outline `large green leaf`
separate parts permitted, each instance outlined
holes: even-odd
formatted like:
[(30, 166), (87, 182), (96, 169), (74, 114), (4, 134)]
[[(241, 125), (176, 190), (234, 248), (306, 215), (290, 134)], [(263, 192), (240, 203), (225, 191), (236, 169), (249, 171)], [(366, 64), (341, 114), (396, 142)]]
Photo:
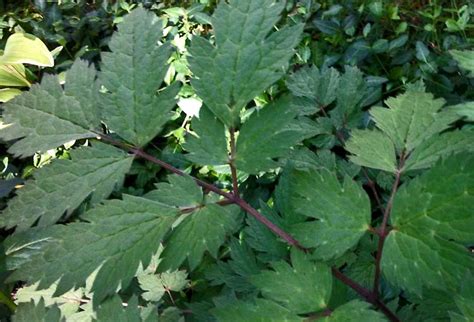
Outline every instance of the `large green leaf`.
[(170, 111), (175, 105), (175, 98), (179, 89), (179, 82), (175, 82), (172, 86), (158, 92), (168, 69), (167, 61), (171, 53), (171, 47), (167, 44), (161, 46), (159, 42), (163, 36), (162, 23), (155, 14), (139, 7), (127, 15), (118, 27), (118, 31), (112, 37), (109, 43), (110, 52), (102, 53), (102, 61), (100, 79), (102, 85), (106, 88), (107, 92), (100, 96), (104, 111), (103, 116), (108, 126), (126, 140), (138, 146), (142, 146), (147, 143), (161, 131), (163, 126), (171, 117)]
[(292, 214), (285, 214), (286, 217), (297, 216), (316, 218), (316, 221), (302, 222), (293, 224), (290, 229), (294, 236), (306, 247), (316, 247), (315, 256), (325, 260), (339, 256), (355, 245), (367, 230), (370, 224), (370, 201), (364, 190), (350, 178), (346, 177), (343, 184), (339, 183), (336, 175), (325, 169), (302, 171), (294, 169), (287, 169), (285, 176), (288, 183), (284, 186), (285, 191), (279, 191), (279, 198), (287, 197), (289, 204), (286, 208)]
[(421, 176), (412, 180), (409, 184), (401, 187), (394, 201), (392, 220), (393, 229), (387, 238), (382, 263), (383, 272), (388, 280), (394, 284), (417, 294), (421, 294), (423, 286), (439, 289), (453, 289), (460, 283), (466, 272), (471, 271), (474, 266), (474, 258), (463, 245), (474, 242), (474, 217), (470, 208), (474, 201), (474, 171), (474, 156), (461, 154), (439, 162), (430, 170)]
[(228, 155), (227, 142), (225, 134), (225, 127), (204, 105), (201, 109), (199, 118), (193, 118), (192, 123), (192, 128), (198, 137), (196, 137), (190, 134), (186, 137), (186, 142), (183, 147), (190, 153), (186, 157), (191, 161), (201, 165), (222, 165), (228, 163)]
[(250, 101), (283, 76), (288, 65), (288, 61), (294, 52), (293, 48), (298, 44), (302, 28), (302, 24), (291, 27), (285, 27), (275, 32), (271, 32), (285, 5), (283, 1), (276, 2), (272, 0), (232, 0), (227, 2), (221, 0), (211, 19), (215, 34), (215, 45), (202, 38), (194, 37), (190, 52), (191, 56), (189, 60), (191, 70), (196, 77), (192, 83), (198, 94), (214, 114), (227, 126), (235, 126), (239, 118), (240, 111)]
[(38, 220), (38, 226), (45, 226), (52, 225), (65, 214), (70, 215), (89, 195), (91, 204), (97, 203), (108, 196), (113, 190), (116, 185), (121, 184), (125, 175), (129, 169), (133, 160), (132, 156), (119, 149), (95, 141), (93, 147), (84, 147), (71, 151), (71, 160), (56, 160), (51, 164), (37, 170), (34, 175), (34, 180), (28, 181), (24, 187), (18, 190), (17, 195), (8, 203), (8, 207), (4, 210), (0, 218), (1, 227), (11, 228), (17, 226), (17, 230), (24, 230), (31, 226)]
[(463, 50), (465, 51), (457, 50), (451, 50), (450, 52), (453, 57), (458, 63), (462, 68), (470, 72), (470, 76), (474, 78), (474, 51), (470, 50)]
[(267, 270), (260, 273), (254, 276), (251, 281), (261, 292), (264, 297), (276, 301), (293, 312), (299, 314), (315, 312), (326, 308), (328, 304), (332, 289), (332, 280), (331, 269), (325, 264), (312, 262), (307, 255), (298, 250), (294, 250), (291, 255), (291, 266), (285, 261), (281, 261), (272, 263), (273, 271)]
[(8, 150), (18, 156), (29, 156), (38, 151), (44, 152), (49, 149), (55, 148), (69, 141), (97, 136), (94, 131), (100, 124), (99, 110), (95, 104), (95, 70), (85, 62), (77, 60), (68, 72), (66, 78), (65, 90), (62, 90), (58, 77), (47, 75), (43, 78), (40, 85), (33, 85), (30, 90), (20, 95), (3, 105), (4, 112), (3, 117), (3, 124), (0, 129), (0, 137), (5, 140), (13, 140), (18, 139)]
[(13, 33), (7, 40), (3, 55), (0, 55), (0, 64), (30, 64), (40, 66), (45, 66), (50, 67), (54, 66), (54, 60), (52, 54), (40, 39), (33, 35), (25, 33)]
[(243, 125), (240, 130), (237, 142), (235, 161), (237, 168), (248, 173), (252, 174), (278, 167), (278, 163), (274, 159), (286, 156), (290, 151), (291, 147), (308, 137), (312, 136), (317, 130), (315, 123), (305, 118), (296, 119), (298, 112), (296, 106), (292, 104), (291, 97), (287, 96), (266, 106), (260, 110), (255, 111)]
[(9, 237), (5, 244), (8, 269), (15, 270), (9, 277), (9, 281), (24, 280), (31, 282), (40, 281), (39, 288), (44, 288), (59, 280), (55, 294), (62, 294), (74, 287), (81, 287), (90, 275), (97, 271), (92, 287), (94, 300), (99, 301), (107, 296), (115, 293), (118, 288), (126, 288), (137, 272), (139, 266), (146, 267), (157, 250), (160, 242), (175, 220), (178, 210), (147, 198), (124, 195), (122, 200), (110, 200), (86, 213), (83, 218), (86, 222), (77, 222), (66, 225), (56, 225), (46, 228), (33, 228), (25, 232)]

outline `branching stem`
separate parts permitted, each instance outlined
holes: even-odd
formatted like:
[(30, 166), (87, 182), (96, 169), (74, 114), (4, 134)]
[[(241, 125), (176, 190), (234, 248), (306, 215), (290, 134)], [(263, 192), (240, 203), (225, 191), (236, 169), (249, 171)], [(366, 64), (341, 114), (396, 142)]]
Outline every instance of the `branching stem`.
[[(213, 185), (193, 177), (196, 183), (203, 188), (213, 192), (227, 199), (221, 201), (222, 205), (234, 203), (249, 214), (255, 218), (278, 236), (289, 244), (303, 251), (308, 251), (296, 239), (273, 223), (269, 220), (257, 210), (237, 195), (222, 190)], [(335, 277), (356, 291), (362, 297), (367, 301), (380, 309), (387, 317), (391, 322), (399, 322), (399, 319), (385, 305), (378, 297), (376, 293), (365, 288), (345, 275), (335, 268), (333, 268), (332, 273)], [(159, 165), (165, 169), (178, 175), (186, 175), (184, 172), (163, 161), (158, 159), (135, 147), (116, 140), (106, 135), (97, 133), (100, 139), (134, 154), (134, 155)]]
[[(289, 245), (297, 247), (298, 249), (305, 250), (305, 249), (297, 240), (267, 219), (267, 218), (238, 196), (224, 191), (214, 185), (193, 177), (193, 178), (198, 185), (207, 190), (215, 193), (231, 201), (251, 215), (273, 232), (288, 243)], [(101, 139), (108, 142), (113, 145), (122, 148), (139, 157), (161, 166), (171, 172), (182, 176), (187, 174), (182, 171), (163, 161), (152, 156), (140, 149), (116, 140), (106, 135), (99, 134)]]
[(379, 308), (391, 322), (401, 322), (396, 315), (381, 301), (375, 293), (370, 291), (370, 290), (365, 288), (341, 272), (337, 269), (333, 267), (332, 270), (333, 275), (342, 282), (353, 289), (355, 291), (368, 302)]

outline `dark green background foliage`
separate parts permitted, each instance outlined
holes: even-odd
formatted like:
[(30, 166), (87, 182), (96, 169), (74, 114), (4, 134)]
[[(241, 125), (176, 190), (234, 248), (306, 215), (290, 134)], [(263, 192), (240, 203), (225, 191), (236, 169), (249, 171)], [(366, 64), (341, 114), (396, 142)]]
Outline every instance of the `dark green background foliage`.
[[(474, 154), (474, 53), (474, 6), (463, 1), (397, 1), (371, 0), (335, 1), (216, 0), (160, 1), (0, 1), (0, 49), (13, 32), (27, 32), (40, 38), (50, 50), (63, 45), (52, 68), (27, 67), (27, 76), (34, 86), (1, 107), (0, 225), (1, 229), (0, 278), (0, 314), (2, 320), (27, 321), (222, 321), (473, 321), (474, 300)], [(195, 109), (202, 102), (198, 118)]]

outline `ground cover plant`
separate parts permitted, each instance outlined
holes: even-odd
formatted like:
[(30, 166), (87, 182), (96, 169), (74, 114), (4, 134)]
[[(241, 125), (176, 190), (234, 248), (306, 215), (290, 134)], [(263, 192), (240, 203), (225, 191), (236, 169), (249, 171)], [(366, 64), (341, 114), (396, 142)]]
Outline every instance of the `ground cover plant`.
[[(225, 321), (399, 321), (438, 320), (468, 321), (474, 319), (473, 269), (474, 217), (472, 209), (474, 183), (473, 166), (473, 104), (468, 102), (469, 92), (456, 99), (436, 97), (422, 81), (410, 84), (396, 96), (382, 95), (380, 76), (368, 75), (349, 61), (318, 65), (295, 58), (307, 34), (300, 19), (282, 19), (287, 3), (270, 0), (233, 0), (219, 3), (212, 13), (198, 15), (206, 27), (187, 22), (170, 43), (164, 36), (170, 22), (142, 6), (134, 6), (121, 20), (96, 65), (77, 58), (63, 76), (45, 75), (27, 91), (3, 105), (1, 138), (9, 144), (9, 154), (23, 158), (61, 148), (60, 157), (44, 165), (14, 194), (1, 214), (0, 224), (9, 234), (3, 242), (6, 284), (14, 286), (15, 304), (4, 291), (1, 300), (13, 311), (13, 320), (76, 321), (156, 320)], [(447, 53), (455, 62), (461, 88), (471, 82), (473, 53), (462, 49)], [(178, 16), (189, 18), (193, 9), (174, 9)]]

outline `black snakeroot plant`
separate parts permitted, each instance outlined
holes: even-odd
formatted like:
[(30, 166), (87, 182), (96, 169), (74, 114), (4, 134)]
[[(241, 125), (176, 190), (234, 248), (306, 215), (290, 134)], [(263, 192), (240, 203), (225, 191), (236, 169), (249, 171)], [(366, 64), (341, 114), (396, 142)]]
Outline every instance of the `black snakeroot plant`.
[[(472, 288), (462, 288), (462, 283), (472, 283), (473, 258), (467, 247), (474, 242), (474, 218), (470, 205), (473, 201), (474, 179), (473, 132), (468, 128), (454, 129), (454, 123), (462, 118), (457, 107), (444, 107), (444, 101), (424, 92), (422, 84), (410, 87), (405, 94), (386, 100), (387, 107), (372, 107), (369, 112), (373, 124), (363, 130), (363, 109), (372, 91), (357, 68), (347, 66), (343, 74), (332, 68), (303, 68), (288, 77), (289, 92), (261, 108), (246, 108), (250, 102), (283, 76), (303, 28), (300, 24), (273, 31), (284, 5), (272, 0), (238, 0), (220, 3), (212, 17), (213, 41), (194, 36), (188, 58), (193, 77), (191, 84), (204, 103), (184, 146), (187, 159), (197, 166), (229, 166), (232, 191), (223, 190), (145, 152), (144, 147), (161, 132), (170, 117), (179, 89), (178, 82), (160, 90), (172, 47), (161, 43), (162, 24), (155, 15), (139, 7), (126, 17), (109, 43), (110, 51), (102, 54), (100, 73), (80, 59), (68, 70), (64, 89), (55, 76), (45, 76), (40, 84), (5, 105), (0, 137), (14, 141), (9, 152), (22, 157), (51, 149), (73, 140), (88, 139), (89, 144), (72, 150), (68, 160), (57, 160), (37, 171), (34, 178), (19, 190), (1, 216), (1, 226), (16, 231), (4, 242), (10, 281), (25, 281), (38, 289), (53, 288), (53, 300), (74, 289), (81, 290), (77, 312), (63, 310), (57, 301), (46, 307), (44, 301), (21, 304), (16, 311), (17, 320), (32, 314), (54, 321), (80, 314), (103, 321), (112, 320), (119, 314), (132, 321), (157, 320), (157, 307), (163, 319), (188, 314), (191, 319), (246, 320), (285, 320), (398, 321), (423, 312), (424, 299), (447, 298), (451, 304), (443, 313), (455, 320), (469, 320), (474, 299)], [(106, 199), (129, 171), (135, 158), (145, 159), (171, 172), (166, 182), (156, 183), (156, 188), (141, 196), (123, 195), (121, 199)], [(270, 172), (280, 174), (277, 188), (266, 202), (260, 200), (258, 209), (247, 202), (239, 191), (240, 176), (257, 176)], [(314, 152), (306, 146), (321, 146), (322, 141), (326, 147), (342, 147), (350, 154), (347, 162), (326, 148)], [(171, 292), (183, 292), (189, 303), (176, 304)], [(356, 179), (366, 183), (376, 206), (372, 212), (370, 198)], [(377, 186), (392, 187), (386, 203)], [(341, 281), (366, 301), (361, 301), (341, 288)], [(65, 225), (56, 222), (75, 216), (75, 220)], [(183, 266), (188, 269), (192, 281), (188, 282)], [(124, 310), (122, 299), (129, 299)], [(250, 216), (242, 218), (241, 209)], [(166, 292), (172, 302), (162, 297)]]

